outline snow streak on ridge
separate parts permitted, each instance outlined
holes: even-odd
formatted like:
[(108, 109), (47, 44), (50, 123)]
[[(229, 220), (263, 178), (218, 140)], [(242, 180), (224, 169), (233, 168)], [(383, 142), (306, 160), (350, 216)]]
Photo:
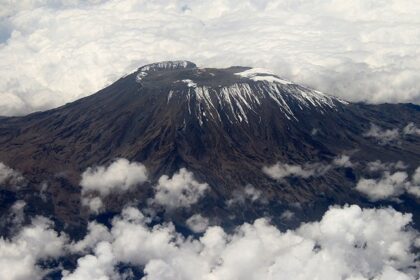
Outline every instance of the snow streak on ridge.
[[(263, 102), (267, 101), (275, 103), (287, 119), (299, 121), (295, 110), (317, 109), (323, 113), (327, 110), (336, 110), (337, 103), (346, 104), (345, 102), (317, 91), (293, 84), (283, 84), (275, 82), (263, 81), (259, 81), (255, 83), (238, 82), (228, 86), (213, 87), (200, 85), (190, 80), (183, 81), (188, 87), (186, 95), (189, 113), (196, 112), (196, 116), (202, 126), (204, 120), (210, 117), (214, 120), (221, 121), (221, 113), (225, 114), (229, 122), (233, 123), (238, 122), (244, 122), (249, 123), (249, 115), (253, 114), (257, 116)], [(175, 94), (180, 92), (170, 91), (170, 96), (168, 96), (168, 103)], [(190, 109), (195, 106), (195, 110)]]
[[(190, 72), (173, 74), (172, 70), (197, 68), (196, 64), (186, 61), (168, 61), (148, 65), (141, 67), (136, 77), (138, 83), (146, 77), (157, 71), (167, 71), (170, 78), (172, 74), (174, 80), (170, 83), (166, 103), (170, 104), (174, 97), (186, 99), (189, 115), (194, 114), (201, 126), (209, 118), (220, 123), (224, 119), (231, 123), (250, 123), (250, 115), (258, 116), (261, 112), (263, 104), (269, 106), (276, 105), (285, 117), (289, 120), (299, 121), (297, 111), (316, 110), (323, 114), (329, 110), (337, 110), (338, 104), (348, 104), (337, 98), (329, 96), (321, 92), (307, 88), (281, 78), (269, 70), (258, 68), (253, 68), (234, 73), (231, 68), (221, 69), (216, 72), (206, 72), (206, 68)], [(160, 80), (152, 80), (159, 76), (153, 75), (151, 80), (158, 84)], [(214, 77), (209, 79), (209, 73)]]

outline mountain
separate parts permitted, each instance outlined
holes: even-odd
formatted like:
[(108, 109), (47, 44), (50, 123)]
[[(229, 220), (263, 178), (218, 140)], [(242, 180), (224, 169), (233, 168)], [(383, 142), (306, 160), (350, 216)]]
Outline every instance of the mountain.
[[(107, 212), (97, 219), (106, 219), (119, 211), (126, 201), (135, 199), (136, 203), (145, 206), (153, 193), (153, 186), (162, 175), (172, 175), (183, 167), (192, 172), (197, 180), (210, 185), (210, 191), (203, 200), (187, 211), (204, 213), (218, 223), (228, 226), (265, 215), (273, 216), (273, 222), (282, 227), (297, 226), (301, 221), (319, 218), (330, 204), (355, 203), (366, 206), (391, 205), (400, 210), (413, 212), (416, 228), (419, 224), (418, 198), (405, 193), (397, 200), (372, 201), (354, 188), (358, 180), (365, 176), (367, 163), (379, 160), (384, 163), (403, 161), (411, 175), (419, 164), (420, 154), (420, 138), (415, 134), (402, 134), (407, 125), (420, 123), (420, 106), (412, 104), (386, 104), (374, 105), (347, 102), (286, 80), (264, 69), (235, 66), (223, 69), (197, 67), (194, 63), (186, 61), (168, 61), (146, 65), (92, 95), (49, 111), (33, 113), (27, 116), (0, 118), (0, 162), (22, 173), (26, 183), (18, 188), (4, 182), (0, 194), (1, 208), (6, 209), (18, 199), (26, 200), (28, 216), (40, 214), (52, 217), (64, 229), (75, 235), (86, 223), (90, 214), (80, 204), (81, 190), (80, 186), (81, 175), (88, 167), (109, 164), (118, 157), (142, 163), (148, 168), (150, 180), (133, 193), (108, 197), (105, 201)], [(291, 165), (329, 166), (343, 155), (349, 156), (352, 164), (339, 164), (333, 168), (316, 169), (314, 176), (291, 176), (279, 179), (267, 176), (267, 168), (279, 162)], [(249, 185), (264, 198), (262, 202), (255, 201), (230, 207), (227, 202), (239, 196)], [(184, 209), (167, 214), (180, 226), (189, 214)], [(384, 130), (386, 140), (366, 134), (372, 127)], [(291, 208), (296, 218), (284, 220), (280, 214)], [(7, 231), (7, 226), (3, 225), (1, 231)]]

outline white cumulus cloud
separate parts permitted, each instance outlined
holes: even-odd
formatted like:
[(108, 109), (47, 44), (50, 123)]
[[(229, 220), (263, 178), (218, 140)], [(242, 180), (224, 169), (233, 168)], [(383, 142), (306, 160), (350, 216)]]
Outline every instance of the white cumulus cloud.
[(193, 173), (184, 168), (182, 168), (170, 178), (166, 175), (160, 176), (158, 183), (155, 187), (155, 195), (152, 201), (167, 208), (168, 209), (172, 209), (181, 207), (185, 207), (187, 208), (193, 204), (197, 203), (200, 198), (204, 195), (206, 191), (209, 187), (208, 184), (199, 182), (194, 178)]
[(41, 260), (51, 258), (55, 258), (63, 254), (63, 250), (64, 246), (67, 241), (67, 236), (59, 234), (52, 229), (52, 222), (45, 218), (41, 217), (37, 217), (33, 219), (32, 224), (22, 228), (20, 232), (10, 240), (0, 238), (0, 278), (12, 280), (24, 280), (41, 279), (45, 272), (36, 264)]
[(172, 224), (162, 224), (150, 226), (142, 213), (135, 208), (128, 208), (119, 216), (114, 219), (106, 241), (91, 240), (92, 253), (81, 257), (74, 272), (65, 272), (67, 279), (82, 279), (79, 277), (116, 277), (115, 264), (121, 262), (145, 268), (143, 280), (181, 279), (224, 279), (228, 280), (239, 279), (249, 280), (264, 279), (332, 279), (416, 279), (418, 275), (418, 264), (415, 253), (410, 250), (416, 243), (418, 232), (408, 227), (411, 221), (411, 214), (402, 214), (390, 208), (384, 209), (364, 209), (354, 206), (333, 207), (328, 210), (320, 221), (302, 224), (298, 229), (281, 232), (266, 219), (262, 218), (252, 223), (245, 223), (229, 234), (219, 227), (215, 226), (210, 227), (198, 238), (185, 238), (176, 232)]
[(244, 223), (228, 234), (219, 226), (206, 227), (198, 237), (185, 237), (177, 231), (172, 223), (154, 223), (140, 211), (132, 207), (126, 208), (112, 220), (110, 227), (106, 227), (95, 222), (89, 224), (88, 232), (84, 238), (76, 242), (70, 242), (66, 236), (53, 230), (51, 221), (39, 216), (10, 240), (0, 239), (0, 277), (12, 280), (41, 279), (48, 271), (37, 265), (40, 260), (49, 259), (53, 260), (70, 252), (79, 254), (76, 269), (61, 271), (64, 280), (95, 279), (124, 279), (116, 267), (120, 264), (127, 264), (143, 271), (145, 275), (142, 280), (178, 279), (183, 280), (208, 279), (245, 280), (268, 279), (299, 279), (303, 280), (318, 279), (332, 280), (339, 279), (401, 279), (416, 280), (419, 275), (419, 263), (412, 249), (418, 245), (419, 233), (410, 226), (412, 215), (398, 212), (391, 208), (373, 209), (363, 209), (356, 205), (339, 207), (335, 206), (330, 208), (319, 221), (304, 223), (296, 230), (280, 231), (265, 218), (260, 218), (251, 223)]
[(401, 195), (406, 192), (420, 198), (420, 166), (415, 171), (410, 182), (407, 172), (399, 171), (392, 173), (388, 171), (383, 172), (382, 176), (378, 179), (371, 179), (361, 178), (358, 182), (356, 186), (356, 190), (364, 194), (372, 201), (384, 200), (389, 199), (395, 198)]
[(117, 279), (117, 275), (114, 270), (114, 266), (116, 265), (116, 260), (113, 254), (111, 245), (107, 242), (99, 242), (94, 250), (94, 255), (87, 255), (78, 259), (77, 264), (78, 266), (74, 272), (70, 274), (66, 271), (63, 272), (63, 280), (74, 280), (97, 279)]
[(204, 232), (208, 227), (209, 225), (209, 219), (204, 217), (200, 214), (194, 214), (194, 215), (187, 219), (186, 223), (187, 225), (193, 232), (198, 233)]
[(131, 162), (126, 159), (120, 158), (113, 162), (108, 166), (102, 166), (90, 167), (82, 173), (82, 178), (79, 185), (82, 187), (82, 203), (90, 208), (92, 211), (97, 212), (102, 208), (103, 203), (101, 198), (113, 193), (120, 193), (125, 192), (147, 181), (148, 177), (147, 170), (143, 164), (136, 162)]
[(82, 178), (80, 184), (82, 187), (83, 192), (98, 191), (101, 195), (105, 196), (114, 191), (126, 191), (139, 184), (144, 183), (147, 179), (147, 172), (146, 168), (143, 164), (135, 162), (129, 162), (128, 160), (120, 158), (116, 160), (108, 166), (100, 166), (89, 168), (82, 174)]

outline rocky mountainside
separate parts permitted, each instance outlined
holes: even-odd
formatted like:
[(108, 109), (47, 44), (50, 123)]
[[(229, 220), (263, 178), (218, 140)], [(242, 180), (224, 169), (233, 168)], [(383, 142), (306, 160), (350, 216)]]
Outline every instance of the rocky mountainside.
[[(211, 190), (204, 199), (189, 210), (203, 212), (221, 224), (231, 225), (268, 214), (278, 226), (288, 226), (319, 217), (330, 204), (356, 203), (362, 205), (392, 205), (398, 209), (412, 212), (417, 226), (420, 218), (416, 196), (404, 194), (397, 200), (372, 201), (355, 189), (356, 182), (365, 175), (366, 164), (380, 160), (384, 163), (403, 161), (408, 174), (412, 174), (420, 162), (420, 139), (417, 133), (404, 133), (405, 128), (420, 123), (420, 106), (411, 104), (391, 104), (371, 105), (347, 102), (283, 79), (267, 70), (245, 67), (232, 67), (224, 69), (201, 68), (189, 61), (169, 61), (144, 66), (93, 95), (55, 109), (26, 116), (0, 118), (0, 162), (22, 173), (26, 183), (18, 187), (6, 182), (2, 185), (0, 199), (2, 207), (6, 210), (15, 200), (22, 199), (27, 202), (28, 215), (42, 214), (53, 217), (62, 227), (70, 232), (83, 226), (90, 215), (80, 204), (80, 176), (88, 167), (108, 164), (118, 157), (142, 163), (148, 168), (150, 180), (135, 192), (107, 198), (105, 202), (107, 211), (103, 219), (119, 211), (126, 201), (135, 198), (137, 203), (144, 205), (153, 192), (152, 186), (164, 174), (171, 175), (183, 167), (192, 172), (197, 180), (208, 184)], [(313, 176), (286, 176), (279, 178), (266, 171), (277, 162), (297, 166), (329, 166), (317, 170)], [(228, 204), (249, 186), (264, 199), (234, 206)], [(172, 219), (182, 225), (186, 209), (170, 213)], [(284, 220), (280, 214), (291, 208), (297, 218)], [(349, 157), (352, 164), (344, 162), (330, 166), (344, 156)], [(373, 127), (377, 133), (368, 133)]]

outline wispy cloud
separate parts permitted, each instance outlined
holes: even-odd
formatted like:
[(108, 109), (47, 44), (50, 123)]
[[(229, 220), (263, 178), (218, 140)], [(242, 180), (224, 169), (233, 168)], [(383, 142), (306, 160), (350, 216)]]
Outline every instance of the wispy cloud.
[(380, 144), (388, 144), (395, 141), (400, 139), (400, 134), (398, 129), (397, 128), (391, 129), (382, 129), (376, 125), (372, 123), (370, 129), (363, 134), (364, 137), (373, 138), (378, 140)]
[(232, 198), (228, 200), (227, 200), (226, 204), (229, 206), (233, 206), (237, 204), (241, 204), (243, 205), (248, 203), (252, 203), (256, 202), (264, 204), (267, 203), (267, 199), (264, 197), (263, 192), (259, 189), (258, 189), (251, 185), (246, 185), (245, 187), (238, 189), (234, 190), (232, 194)]
[(399, 128), (384, 129), (372, 123), (371, 124), (370, 129), (363, 134), (364, 137), (376, 139), (380, 145), (384, 145), (394, 143), (398, 143), (398, 141), (404, 137), (409, 136), (420, 136), (420, 129), (415, 126), (414, 123), (410, 123), (400, 130)]
[(371, 172), (381, 171), (402, 170), (403, 170), (407, 168), (408, 167), (403, 161), (391, 162), (383, 162), (379, 160), (377, 160), (375, 161), (369, 162), (365, 165), (367, 165), (367, 170)]
[(271, 166), (266, 166), (262, 169), (265, 174), (274, 179), (280, 180), (287, 177), (299, 177), (303, 178), (316, 177), (322, 176), (332, 169), (336, 168), (345, 167), (352, 167), (353, 165), (348, 155), (340, 155), (333, 159), (331, 163), (325, 163), (319, 162), (300, 164), (291, 164), (279, 162)]
[(24, 182), (24, 178), (21, 173), (5, 165), (4, 163), (0, 162), (0, 184), (9, 184), (16, 185)]
[(418, 127), (413, 123), (409, 123), (405, 128), (404, 126), (403, 132), (402, 130), (403, 134), (408, 135), (413, 135), (420, 136), (420, 128), (416, 128)]

